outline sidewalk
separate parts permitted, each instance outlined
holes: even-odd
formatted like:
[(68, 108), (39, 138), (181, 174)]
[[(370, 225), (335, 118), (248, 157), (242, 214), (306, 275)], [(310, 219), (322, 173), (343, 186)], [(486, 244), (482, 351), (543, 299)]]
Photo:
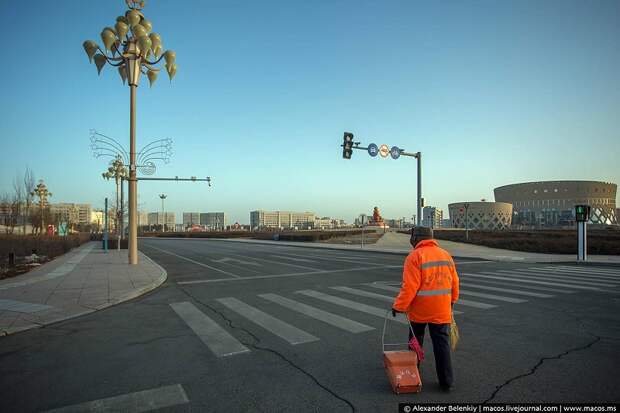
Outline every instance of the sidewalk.
[[(550, 254), (523, 252), (492, 248), (470, 244), (441, 240), (437, 240), (440, 246), (445, 249), (454, 257), (480, 259), (504, 262), (543, 263), (577, 263), (576, 254)], [(268, 241), (244, 239), (217, 239), (221, 241), (239, 242), (262, 243), (275, 245), (342, 250), (370, 251), (406, 255), (410, 252), (409, 235), (392, 232), (387, 232), (374, 244), (365, 245), (363, 249), (358, 245), (344, 245), (303, 242)], [(588, 255), (588, 264), (595, 264), (620, 265), (620, 255)]]
[(86, 314), (135, 298), (161, 285), (167, 278), (166, 271), (143, 254), (139, 253), (139, 265), (128, 266), (127, 250), (112, 250), (107, 253), (100, 249), (101, 242), (90, 242), (26, 274), (0, 281), (0, 336), (42, 326)]

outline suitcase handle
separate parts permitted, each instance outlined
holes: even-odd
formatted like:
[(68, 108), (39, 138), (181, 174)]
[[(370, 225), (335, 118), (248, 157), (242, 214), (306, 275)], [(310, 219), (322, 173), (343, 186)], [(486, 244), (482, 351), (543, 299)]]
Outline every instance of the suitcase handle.
[[(382, 351), (385, 352), (386, 350), (386, 346), (399, 346), (406, 345), (408, 349), (408, 346), (409, 342), (403, 343), (396, 343), (392, 344), (390, 343), (386, 344), (385, 341), (385, 336), (387, 328), (387, 324), (390, 314), (392, 310), (390, 308), (386, 313), (384, 320), (383, 330), (382, 335)], [(409, 327), (409, 329), (412, 335), (415, 336), (412, 326), (408, 319), (407, 318), (407, 323)]]

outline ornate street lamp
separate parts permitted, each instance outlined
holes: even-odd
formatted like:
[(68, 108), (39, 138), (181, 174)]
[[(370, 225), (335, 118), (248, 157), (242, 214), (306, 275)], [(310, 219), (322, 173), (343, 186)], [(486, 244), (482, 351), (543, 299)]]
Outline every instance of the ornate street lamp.
[[(120, 249), (120, 242), (122, 238), (123, 222), (123, 202), (122, 197), (119, 197), (120, 187), (122, 183), (122, 179), (126, 179), (128, 175), (127, 169), (126, 169), (121, 156), (119, 154), (108, 168), (106, 172), (102, 173), (102, 177), (107, 180), (114, 178), (116, 186), (116, 226), (118, 241), (117, 249)], [(120, 200), (120, 206), (118, 205)]]
[(152, 23), (146, 19), (142, 11), (145, 4), (145, 0), (125, 0), (128, 8), (124, 16), (117, 17), (114, 27), (105, 27), (101, 33), (101, 37), (105, 50), (101, 49), (95, 41), (89, 40), (84, 42), (83, 46), (91, 63), (93, 59), (99, 74), (106, 63), (117, 68), (123, 83), (127, 81), (130, 88), (130, 125), (129, 196), (129, 263), (134, 265), (138, 263), (137, 246), (137, 185), (136, 172), (137, 168), (136, 157), (136, 91), (141, 73), (146, 74), (152, 87), (161, 69), (155, 66), (164, 58), (165, 67), (171, 81), (176, 74), (177, 68), (175, 61), (176, 55), (174, 51), (168, 50), (164, 52), (160, 35), (152, 32)]
[(39, 180), (38, 184), (35, 188), (30, 194), (32, 196), (36, 196), (39, 198), (40, 220), (40, 235), (43, 235), (44, 223), (43, 212), (45, 207), (47, 206), (47, 198), (52, 196), (52, 194), (47, 188), (43, 180)]

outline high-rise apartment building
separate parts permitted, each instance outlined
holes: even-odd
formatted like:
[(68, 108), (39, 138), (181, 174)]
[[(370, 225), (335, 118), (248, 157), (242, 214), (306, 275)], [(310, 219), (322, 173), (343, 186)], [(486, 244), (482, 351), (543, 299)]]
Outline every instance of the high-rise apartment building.
[(311, 212), (270, 211), (257, 210), (250, 212), (250, 224), (252, 229), (268, 228), (303, 229), (308, 229), (313, 228), (315, 221), (315, 214)]
[(440, 208), (429, 206), (423, 207), (422, 220), (422, 226), (426, 227), (435, 228), (441, 228), (441, 222), (443, 218), (443, 212)]
[(189, 228), (195, 225), (199, 225), (200, 223), (200, 213), (196, 212), (183, 212), (183, 221), (182, 223), (184, 228)]
[(228, 223), (228, 217), (226, 213), (222, 212), (209, 212), (205, 213), (199, 213), (199, 224), (211, 229), (224, 229)]
[(148, 225), (151, 226), (164, 225), (164, 214), (165, 216), (165, 221), (166, 229), (173, 230), (175, 226), (175, 216), (174, 212), (167, 212), (163, 213), (159, 212), (153, 212), (148, 214)]
[(56, 203), (54, 204), (50, 204), (50, 212), (52, 216), (56, 218), (58, 222), (65, 222), (71, 224), (86, 225), (91, 223), (91, 204), (60, 203)]

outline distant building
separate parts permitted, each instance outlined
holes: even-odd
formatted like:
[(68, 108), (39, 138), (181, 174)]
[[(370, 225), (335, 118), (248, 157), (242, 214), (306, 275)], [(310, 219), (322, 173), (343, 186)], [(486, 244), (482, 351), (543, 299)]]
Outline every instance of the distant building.
[(520, 183), (499, 187), (494, 189), (495, 200), (512, 204), (514, 212), (513, 225), (528, 227), (550, 227), (573, 226), (575, 222), (575, 205), (583, 204), (591, 206), (590, 224), (618, 225), (618, 219), (616, 201), (617, 185), (613, 183), (594, 181), (576, 181), (551, 181)]
[(137, 215), (138, 219), (138, 224), (137, 222), (138, 227), (141, 227), (148, 226), (148, 213), (141, 211), (139, 211)]
[(440, 208), (429, 206), (425, 206), (422, 211), (422, 226), (426, 227), (435, 228), (441, 228), (441, 222), (443, 218), (443, 212)]
[(501, 202), (461, 202), (449, 204), (449, 213), (453, 228), (465, 228), (467, 224), (469, 229), (486, 230), (505, 230), (509, 228), (511, 224), (512, 214), (512, 204)]
[(183, 212), (182, 217), (183, 217), (183, 221), (182, 223), (184, 228), (190, 228), (195, 225), (199, 225), (200, 223), (200, 213), (196, 212)]
[(170, 231), (175, 228), (175, 216), (174, 212), (167, 212), (163, 213), (159, 212), (152, 212), (148, 214), (148, 226), (162, 226), (164, 223), (164, 213), (165, 215), (165, 220), (166, 230)]
[(315, 229), (330, 229), (334, 228), (334, 223), (332, 219), (328, 217), (324, 217), (320, 218), (319, 217), (315, 217), (314, 226)]
[(252, 229), (270, 228), (299, 229), (308, 229), (313, 228), (315, 221), (315, 214), (311, 212), (270, 211), (257, 210), (250, 212), (250, 224)]
[(55, 204), (50, 204), (50, 212), (57, 222), (66, 222), (70, 224), (86, 225), (91, 223), (91, 204), (59, 203)]
[(404, 228), (404, 220), (401, 218), (397, 219), (385, 219), (384, 221), (386, 225), (390, 228), (396, 228), (394, 229)]
[(369, 216), (365, 214), (361, 214), (355, 219), (354, 224), (355, 226), (359, 227), (363, 225), (365, 225), (369, 223)]
[(205, 213), (199, 213), (199, 224), (206, 227), (210, 229), (223, 229), (227, 226), (228, 222), (228, 218), (226, 213), (222, 212), (209, 212)]
[(452, 220), (450, 219), (442, 219), (441, 222), (441, 228), (452, 228)]

